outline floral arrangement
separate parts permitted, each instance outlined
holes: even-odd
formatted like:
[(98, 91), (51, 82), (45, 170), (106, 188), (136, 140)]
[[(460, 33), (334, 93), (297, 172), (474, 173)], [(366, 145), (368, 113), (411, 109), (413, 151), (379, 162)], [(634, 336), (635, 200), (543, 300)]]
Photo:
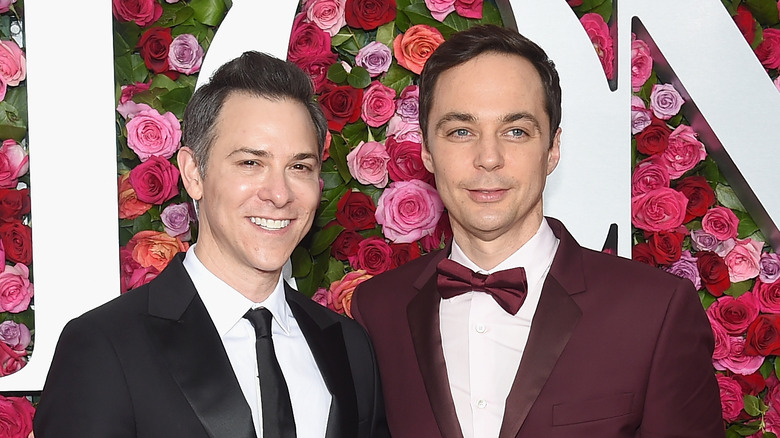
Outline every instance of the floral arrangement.
[[(720, 390), (723, 416), (727, 427), (727, 436), (774, 437), (780, 432), (780, 387), (778, 377), (780, 336), (780, 257), (766, 244), (766, 240), (725, 179), (681, 111), (686, 102), (673, 85), (662, 81), (653, 69), (653, 55), (647, 43), (634, 36), (632, 40), (632, 127), (634, 154), (632, 181), (632, 221), (634, 228), (633, 258), (690, 280), (697, 289), (713, 330), (716, 342), (712, 360)], [(780, 24), (777, 0), (744, 2), (724, 0), (724, 4), (779, 90), (780, 32), (772, 27)], [(574, 7), (594, 45), (607, 77), (611, 79), (614, 48), (608, 25), (611, 8), (580, 1)]]

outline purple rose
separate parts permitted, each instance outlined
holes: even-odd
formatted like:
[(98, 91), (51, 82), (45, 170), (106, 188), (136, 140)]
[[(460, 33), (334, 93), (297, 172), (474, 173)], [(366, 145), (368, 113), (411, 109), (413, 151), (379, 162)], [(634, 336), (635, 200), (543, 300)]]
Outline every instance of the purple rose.
[(368, 71), (371, 77), (377, 76), (383, 73), (387, 72), (392, 62), (392, 53), (389, 47), (377, 41), (373, 41), (362, 48), (361, 48), (355, 58), (355, 64), (364, 68)]
[(419, 87), (415, 85), (411, 85), (404, 88), (396, 102), (396, 114), (400, 116), (402, 120), (409, 122), (419, 123)]
[(134, 151), (142, 162), (153, 156), (161, 157), (166, 159), (171, 158), (180, 146), (182, 133), (180, 124), (176, 116), (171, 111), (161, 115), (157, 110), (151, 108), (137, 113), (126, 123), (128, 147)]
[(190, 206), (186, 203), (181, 203), (179, 204), (172, 204), (166, 207), (162, 212), (160, 216), (162, 222), (166, 233), (172, 237), (180, 237), (181, 240), (185, 241), (190, 240), (191, 236), (190, 231), (190, 222), (192, 218), (190, 212)]
[(701, 279), (697, 265), (697, 258), (692, 256), (688, 250), (682, 252), (681, 258), (664, 269), (668, 272), (679, 277), (689, 279), (694, 285), (697, 290), (701, 288)]
[(383, 144), (375, 141), (362, 142), (353, 150), (347, 156), (347, 164), (351, 175), (361, 183), (367, 185), (373, 185), (379, 188), (384, 188), (388, 182), (387, 163), (390, 158)]
[(171, 69), (188, 75), (198, 72), (200, 70), (204, 54), (204, 51), (198, 42), (195, 36), (191, 34), (182, 34), (174, 38), (170, 46), (168, 56), (169, 65)]
[(387, 239), (395, 243), (410, 243), (433, 233), (444, 209), (442, 201), (434, 188), (419, 180), (393, 182), (384, 191), (379, 199), (375, 215), (377, 222), (383, 226), (383, 233)]
[(780, 256), (776, 253), (765, 253), (761, 255), (759, 263), (760, 270), (759, 277), (762, 282), (767, 283), (775, 283), (780, 277)]
[(31, 341), (31, 333), (25, 324), (18, 324), (11, 320), (0, 323), (0, 340), (10, 346), (13, 350), (18, 351), (25, 350)]
[(635, 135), (643, 131), (646, 127), (650, 125), (652, 121), (651, 115), (651, 111), (646, 108), (643, 100), (637, 96), (632, 96), (631, 106), (632, 122), (632, 135)]
[(650, 106), (655, 116), (660, 119), (667, 120), (676, 115), (679, 111), (684, 102), (682, 97), (671, 84), (655, 84), (652, 89), (650, 99)]
[(720, 243), (720, 241), (716, 237), (709, 233), (701, 229), (695, 229), (691, 231), (691, 242), (694, 249), (698, 251), (710, 251), (714, 252)]

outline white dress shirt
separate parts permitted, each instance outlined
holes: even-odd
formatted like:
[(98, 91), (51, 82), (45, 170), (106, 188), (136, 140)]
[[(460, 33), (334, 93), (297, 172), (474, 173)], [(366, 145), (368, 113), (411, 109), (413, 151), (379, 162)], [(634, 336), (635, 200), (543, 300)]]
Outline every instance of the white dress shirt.
[(440, 326), (442, 345), (450, 387), (458, 419), (465, 438), (489, 438), (498, 436), (502, 422), (506, 400), (513, 382), (529, 336), (531, 323), (539, 301), (543, 284), (551, 265), (559, 242), (544, 219), (537, 233), (523, 246), (494, 268), (488, 271), (482, 270), (466, 256), (454, 240), (449, 258), (474, 271), (487, 274), (517, 267), (525, 267), (528, 286), (528, 292), (524, 303), (516, 315), (510, 315), (494, 301), (491, 295), (481, 292), (469, 292), (440, 302)]
[(210, 272), (194, 254), (194, 244), (185, 255), (184, 266), (192, 280), (219, 334), (244, 396), (251, 409), (257, 437), (263, 438), (261, 403), (255, 344), (256, 337), (253, 325), (242, 316), (251, 308), (265, 307), (273, 314), (272, 337), (276, 355), (289, 390), (298, 438), (321, 438), (325, 436), (332, 396), (328, 390), (309, 347), (286, 301), (282, 276), (272, 294), (262, 303), (254, 303)]

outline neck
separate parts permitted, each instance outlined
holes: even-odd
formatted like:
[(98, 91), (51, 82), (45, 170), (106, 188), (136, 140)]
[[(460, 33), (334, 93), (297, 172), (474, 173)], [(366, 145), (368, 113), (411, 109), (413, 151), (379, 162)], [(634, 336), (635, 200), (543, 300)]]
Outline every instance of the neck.
[(517, 230), (512, 230), (495, 236), (472, 233), (452, 223), (454, 239), (465, 255), (480, 268), (487, 271), (494, 268), (513, 254), (530, 240), (536, 233), (541, 225), (542, 217), (529, 226)]
[(259, 303), (267, 299), (275, 289), (281, 274), (281, 269), (274, 271), (268, 271), (252, 270), (248, 272), (237, 271), (234, 266), (226, 266), (225, 259), (221, 257), (214, 257), (212, 253), (203, 249), (199, 243), (195, 248), (194, 252), (203, 265), (212, 273), (231, 287), (253, 302)]

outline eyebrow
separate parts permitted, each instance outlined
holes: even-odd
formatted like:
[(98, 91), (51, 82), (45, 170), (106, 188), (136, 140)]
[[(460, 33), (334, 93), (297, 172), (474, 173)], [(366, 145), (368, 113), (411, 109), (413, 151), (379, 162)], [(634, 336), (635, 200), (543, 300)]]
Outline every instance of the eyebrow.
[(443, 125), (449, 122), (455, 121), (466, 122), (475, 122), (476, 118), (472, 114), (456, 112), (448, 112), (438, 120), (435, 126), (435, 130), (439, 130)]
[[(250, 147), (241, 147), (231, 152), (228, 157), (243, 153), (256, 156), (257, 157), (268, 158), (272, 157), (272, 154), (265, 150), (249, 148)], [(319, 161), (317, 154), (310, 153), (306, 152), (303, 152), (292, 155), (292, 160), (303, 160), (312, 159), (316, 161)]]

